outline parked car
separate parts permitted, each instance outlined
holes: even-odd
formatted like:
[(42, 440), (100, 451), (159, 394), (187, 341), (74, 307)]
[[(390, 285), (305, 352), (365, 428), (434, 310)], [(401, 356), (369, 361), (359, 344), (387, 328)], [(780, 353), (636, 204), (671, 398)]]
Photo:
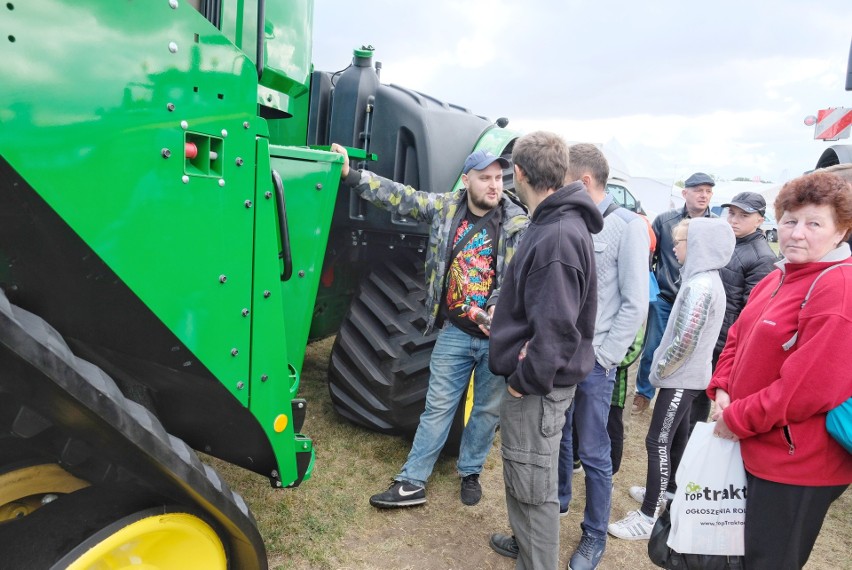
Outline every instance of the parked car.
[(634, 212), (645, 215), (645, 212), (642, 208), (640, 202), (627, 188), (628, 182), (622, 178), (612, 177), (607, 182), (606, 190), (608, 194), (612, 195), (615, 202), (625, 208)]
[(760, 228), (763, 232), (766, 237), (767, 241), (772, 242), (778, 242), (777, 222), (772, 214), (768, 210), (765, 215), (765, 220)]

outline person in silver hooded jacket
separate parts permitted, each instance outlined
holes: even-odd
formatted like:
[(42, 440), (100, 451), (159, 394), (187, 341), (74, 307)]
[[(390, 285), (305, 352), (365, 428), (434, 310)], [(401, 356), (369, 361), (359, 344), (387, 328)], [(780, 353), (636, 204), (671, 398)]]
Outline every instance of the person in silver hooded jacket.
[(673, 306), (671, 315), (659, 346), (654, 354), (649, 381), (659, 390), (646, 440), (648, 467), (645, 487), (630, 487), (629, 495), (643, 504), (639, 511), (633, 511), (624, 519), (609, 525), (608, 531), (616, 537), (634, 540), (649, 538), (658, 507), (667, 497), (673, 497), (675, 486), (674, 476), (688, 439), (690, 406), (697, 395), (707, 388), (712, 372), (711, 364), (713, 350), (722, 325), (726, 307), (725, 290), (718, 271), (729, 262), (735, 246), (735, 237), (729, 223), (719, 218), (694, 218), (683, 221), (674, 228), (674, 251), (682, 266), (680, 274), (681, 285)]

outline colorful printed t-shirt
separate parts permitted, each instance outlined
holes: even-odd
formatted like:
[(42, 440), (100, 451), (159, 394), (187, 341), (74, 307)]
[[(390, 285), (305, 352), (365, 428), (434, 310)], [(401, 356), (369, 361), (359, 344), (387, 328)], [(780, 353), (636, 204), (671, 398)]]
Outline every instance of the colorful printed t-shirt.
[[(462, 309), (462, 305), (473, 305), (484, 309), (487, 301), (496, 285), (496, 240), (499, 233), (499, 219), (495, 214), (464, 246), (457, 256), (451, 261), (447, 274), (445, 296), (442, 300), (442, 311), (454, 326), (473, 336), (485, 338), (478, 325), (468, 317), (468, 312)], [(465, 236), (481, 218), (468, 211), (453, 234), (453, 248)]]

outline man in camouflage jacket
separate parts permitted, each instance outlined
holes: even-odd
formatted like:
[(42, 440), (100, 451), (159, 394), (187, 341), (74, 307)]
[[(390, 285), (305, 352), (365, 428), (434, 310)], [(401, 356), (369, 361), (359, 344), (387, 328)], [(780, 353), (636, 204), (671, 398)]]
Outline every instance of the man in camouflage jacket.
[(341, 174), (344, 184), (378, 207), (431, 224), (426, 262), (427, 308), (429, 316), (424, 333), (440, 329), (430, 363), (430, 377), (425, 410), (421, 417), (407, 461), (387, 491), (374, 495), (369, 501), (377, 508), (405, 507), (426, 503), (425, 485), (449, 433), (455, 413), (473, 372), (474, 382), (474, 405), (462, 437), (457, 467), (461, 479), (461, 501), (467, 505), (475, 505), (481, 498), (480, 473), (494, 438), (505, 381), (502, 377), (493, 375), (488, 368), (488, 328), (474, 321), (478, 309), (493, 312), (505, 270), (529, 221), (525, 211), (503, 194), (503, 169), (510, 166), (508, 160), (483, 150), (476, 151), (466, 158), (462, 176), (464, 189), (448, 193), (425, 192), (395, 182), (365, 170), (350, 169), (346, 149), (334, 143), (330, 149), (346, 157)]

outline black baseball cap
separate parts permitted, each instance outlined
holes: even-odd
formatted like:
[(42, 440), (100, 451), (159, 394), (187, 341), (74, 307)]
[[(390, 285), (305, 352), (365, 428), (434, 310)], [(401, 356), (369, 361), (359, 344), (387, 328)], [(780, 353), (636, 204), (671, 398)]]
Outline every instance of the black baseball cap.
[(747, 191), (736, 194), (730, 202), (722, 205), (722, 207), (727, 207), (734, 206), (741, 209), (747, 213), (753, 213), (758, 212), (761, 216), (765, 216), (766, 202), (762, 195), (755, 192), (749, 192)]

